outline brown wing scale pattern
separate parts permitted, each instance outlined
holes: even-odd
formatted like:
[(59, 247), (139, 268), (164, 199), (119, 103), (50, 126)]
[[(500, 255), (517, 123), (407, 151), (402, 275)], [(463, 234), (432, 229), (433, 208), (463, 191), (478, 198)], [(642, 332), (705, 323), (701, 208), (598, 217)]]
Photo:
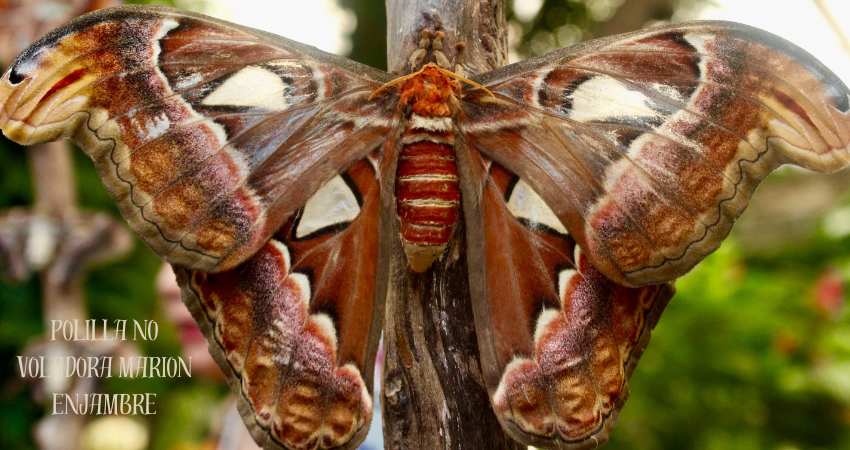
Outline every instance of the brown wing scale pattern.
[[(178, 269), (178, 278), (184, 291), (184, 299), (210, 342), (211, 352), (227, 375), (234, 390), (239, 394), (239, 408), (255, 439), (267, 448), (299, 449), (352, 448), (365, 437), (372, 414), (372, 374), (376, 349), (381, 329), (382, 305), (375, 302), (377, 291), (374, 281), (378, 276), (378, 209), (380, 194), (373, 163), (362, 159), (319, 190), (299, 213), (251, 258), (236, 268), (215, 274)], [(333, 207), (320, 217), (311, 209)]]
[(367, 102), (368, 96), (389, 75), (342, 60), (296, 43), (271, 38), (256, 31), (201, 16), (158, 8), (127, 8), (93, 14), (61, 27), (35, 44), (17, 60), (0, 84), (0, 117), (6, 135), (28, 144), (70, 136), (86, 149), (129, 224), (160, 256), (175, 264), (206, 271), (228, 270), (251, 255), (324, 183), (344, 167), (366, 154), (389, 135), (394, 101)]
[(495, 162), (490, 168), (483, 190), (481, 223), (483, 227), (482, 247), (471, 247), (471, 251), (483, 256), (483, 271), (472, 271), (472, 280), (480, 279), (485, 287), (486, 306), (476, 306), (477, 329), (491, 332), (478, 334), (485, 361), (485, 372), (495, 410), (505, 426), (517, 438), (526, 443), (561, 448), (592, 448), (605, 441), (628, 395), (627, 381), (649, 339), (650, 333), (674, 291), (671, 283), (631, 289), (611, 282), (592, 266), (546, 204), (529, 185)]
[(850, 164), (847, 144), (850, 140), (848, 90), (841, 81), (810, 55), (782, 39), (739, 24), (708, 22), (654, 28), (557, 52), (476, 78), (500, 98), (494, 100), (476, 92), (464, 101), (468, 120), (462, 129), (477, 148), (530, 181), (552, 207), (599, 270), (618, 283), (635, 286), (669, 281), (683, 274), (718, 246), (746, 205), (758, 182), (781, 164), (790, 163), (820, 171), (835, 171)]

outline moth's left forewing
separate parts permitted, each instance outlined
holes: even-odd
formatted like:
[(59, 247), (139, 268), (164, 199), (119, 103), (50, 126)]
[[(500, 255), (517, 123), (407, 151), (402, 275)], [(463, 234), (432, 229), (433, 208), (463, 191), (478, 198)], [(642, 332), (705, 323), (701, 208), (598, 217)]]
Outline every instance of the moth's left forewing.
[(130, 6), (89, 14), (51, 32), (23, 53), (0, 81), (0, 125), (7, 136), (25, 145), (68, 137), (76, 141), (94, 161), (104, 184), (133, 230), (164, 260), (207, 272), (233, 268), (256, 251), (321, 186), (349, 164), (365, 155), (391, 135), (395, 105), (391, 94), (369, 102), (370, 93), (392, 77), (387, 74), (273, 35), (192, 13), (167, 8)]
[(664, 282), (682, 275), (719, 246), (760, 181), (779, 165), (789, 163), (820, 171), (835, 171), (850, 164), (850, 105), (847, 87), (811, 55), (776, 36), (739, 24), (719, 22), (698, 22), (654, 28), (590, 42), (511, 66), (474, 78), (497, 95), (495, 99), (474, 91), (463, 100), (466, 117), (465, 138), (480, 151), (519, 174), (536, 188), (571, 232), (594, 265), (613, 281), (633, 286)]
[(605, 278), (584, 255), (550, 208), (528, 183), (510, 171), (480, 155), (475, 149), (461, 147), (458, 153), (467, 229), (470, 288), (485, 379), (497, 417), (512, 436), (524, 443), (543, 447), (578, 449), (595, 447), (606, 440), (628, 395), (628, 379), (649, 339), (650, 332), (673, 293), (672, 285), (655, 285), (637, 288), (619, 286)]

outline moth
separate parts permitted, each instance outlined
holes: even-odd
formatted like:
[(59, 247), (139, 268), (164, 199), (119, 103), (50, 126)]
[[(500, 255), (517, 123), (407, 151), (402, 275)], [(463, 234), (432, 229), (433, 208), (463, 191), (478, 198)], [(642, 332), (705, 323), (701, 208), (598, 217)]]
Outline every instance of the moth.
[(584, 43), (464, 80), (441, 51), (440, 33), (426, 33), (411, 61), (416, 71), (405, 79), (269, 34), (195, 14), (159, 7), (125, 7), (93, 13), (56, 29), (26, 50), (0, 79), (0, 124), (5, 135), (25, 145), (69, 137), (87, 152), (131, 228), (161, 257), (175, 266), (187, 304), (208, 339), (212, 353), (237, 394), (241, 415), (257, 442), (268, 449), (354, 448), (365, 436), (375, 404), (372, 395), (373, 364), (382, 326), (391, 251), (402, 245), (413, 273), (427, 272), (434, 259), (453, 257), (445, 246), (460, 219), (465, 223), (470, 288), (484, 374), (493, 409), (506, 430), (519, 441), (545, 447), (584, 449), (605, 441), (628, 394), (627, 381), (673, 291), (673, 282), (719, 246), (762, 178), (786, 162), (826, 173), (850, 166), (850, 90), (805, 50), (768, 33), (735, 23), (699, 22), (669, 25)]

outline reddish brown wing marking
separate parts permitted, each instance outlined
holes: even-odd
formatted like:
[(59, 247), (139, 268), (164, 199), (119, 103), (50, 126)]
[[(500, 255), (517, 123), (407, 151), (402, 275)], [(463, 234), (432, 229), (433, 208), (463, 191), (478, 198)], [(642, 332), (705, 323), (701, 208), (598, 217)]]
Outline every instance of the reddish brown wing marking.
[[(231, 385), (239, 397), (239, 408), (255, 439), (266, 448), (302, 449), (353, 448), (365, 437), (373, 413), (372, 380), (375, 354), (382, 325), (383, 305), (375, 300), (384, 296), (379, 291), (379, 218), (380, 191), (372, 159), (358, 161), (339, 177), (326, 184), (256, 255), (232, 270), (214, 274), (178, 269), (178, 278), (184, 291), (184, 299), (210, 342), (211, 353), (228, 376)], [(322, 208), (335, 204), (318, 223), (310, 208)]]
[(0, 0), (0, 67), (7, 67), (18, 54), (27, 46), (46, 33), (73, 18), (82, 14), (104, 8), (120, 5), (122, 0)]
[(596, 267), (612, 280), (633, 286), (664, 282), (682, 275), (721, 244), (761, 179), (782, 164), (789, 163), (820, 171), (835, 171), (850, 164), (847, 144), (850, 140), (848, 90), (842, 82), (811, 55), (778, 37), (743, 25), (718, 22), (702, 22), (661, 27), (591, 42), (474, 78), (497, 95), (497, 100), (475, 91), (462, 102), (466, 117), (460, 126), (469, 143), (529, 181), (562, 220)]
[(166, 261), (207, 272), (230, 269), (253, 254), (321, 185), (357, 159), (364, 157), (390, 134), (397, 99), (389, 94), (376, 101), (367, 101), (369, 94), (392, 76), (278, 37), (193, 14), (155, 7), (125, 7), (87, 15), (50, 33), (19, 57), (0, 82), (0, 123), (6, 135), (26, 145), (70, 136), (86, 150), (131, 227)]
[(482, 225), (481, 246), (475, 246), (470, 239), (470, 253), (484, 261), (480, 269), (471, 268), (471, 285), (484, 285), (483, 292), (474, 294), (476, 325), (485, 366), (485, 374), (496, 414), (514, 437), (527, 444), (557, 448), (592, 448), (605, 441), (628, 394), (627, 381), (649, 339), (650, 333), (674, 291), (670, 284), (631, 288), (619, 286), (605, 278), (578, 249), (574, 241), (523, 181), (497, 164), (493, 164), (483, 185), (480, 216), (473, 213), (474, 201), (464, 210), (473, 216), (471, 228)]

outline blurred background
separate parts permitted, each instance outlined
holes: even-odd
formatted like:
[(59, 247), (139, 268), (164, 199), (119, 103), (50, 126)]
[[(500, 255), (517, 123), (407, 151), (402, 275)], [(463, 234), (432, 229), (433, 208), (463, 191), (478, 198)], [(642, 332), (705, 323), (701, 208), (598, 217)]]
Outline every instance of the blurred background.
[[(850, 269), (850, 171), (827, 176), (784, 167), (765, 182), (723, 247), (677, 283), (678, 293), (668, 307), (630, 383), (631, 395), (605, 450), (771, 450), (850, 449), (850, 320), (846, 303)], [(850, 83), (850, 30), (850, 1), (835, 0), (507, 0), (512, 62), (589, 39), (628, 31), (658, 23), (706, 18), (741, 21), (777, 33), (816, 55), (846, 81)], [(258, 0), (159, 0), (151, 3), (182, 7), (266, 30), (385, 69), (385, 16), (383, 0), (262, 1)], [(87, 423), (84, 430), (103, 437), (97, 426), (135, 437), (136, 447), (95, 439), (86, 442), (86, 449), (127, 448), (159, 450), (216, 448), (217, 435), (227, 420), (227, 386), (215, 376), (195, 367), (192, 378), (105, 379), (92, 389), (110, 393), (157, 393), (157, 415), (129, 419), (124, 423)], [(89, 318), (155, 320), (161, 325), (157, 340), (134, 343), (136, 348), (107, 350), (157, 356), (192, 355), (193, 331), (180, 316), (165, 273), (154, 288), (161, 262), (138, 240), (130, 253), (118, 262), (94, 268), (84, 279), (81, 292)], [(38, 388), (24, 384), (18, 373), (16, 356), (35, 348), (44, 329), (44, 309), (38, 277), (19, 272), (20, 282), (0, 282), (0, 447), (36, 450), (33, 430), (45, 408), (34, 400)], [(79, 12), (112, 3), (107, 1), (0, 0), (0, 70), (29, 41)], [(0, 227), (11, 227), (8, 213), (34, 203), (33, 182), (25, 150), (0, 137)], [(121, 217), (86, 156), (75, 150), (73, 164), (80, 207)], [(31, 17), (47, 18), (38, 27)]]

